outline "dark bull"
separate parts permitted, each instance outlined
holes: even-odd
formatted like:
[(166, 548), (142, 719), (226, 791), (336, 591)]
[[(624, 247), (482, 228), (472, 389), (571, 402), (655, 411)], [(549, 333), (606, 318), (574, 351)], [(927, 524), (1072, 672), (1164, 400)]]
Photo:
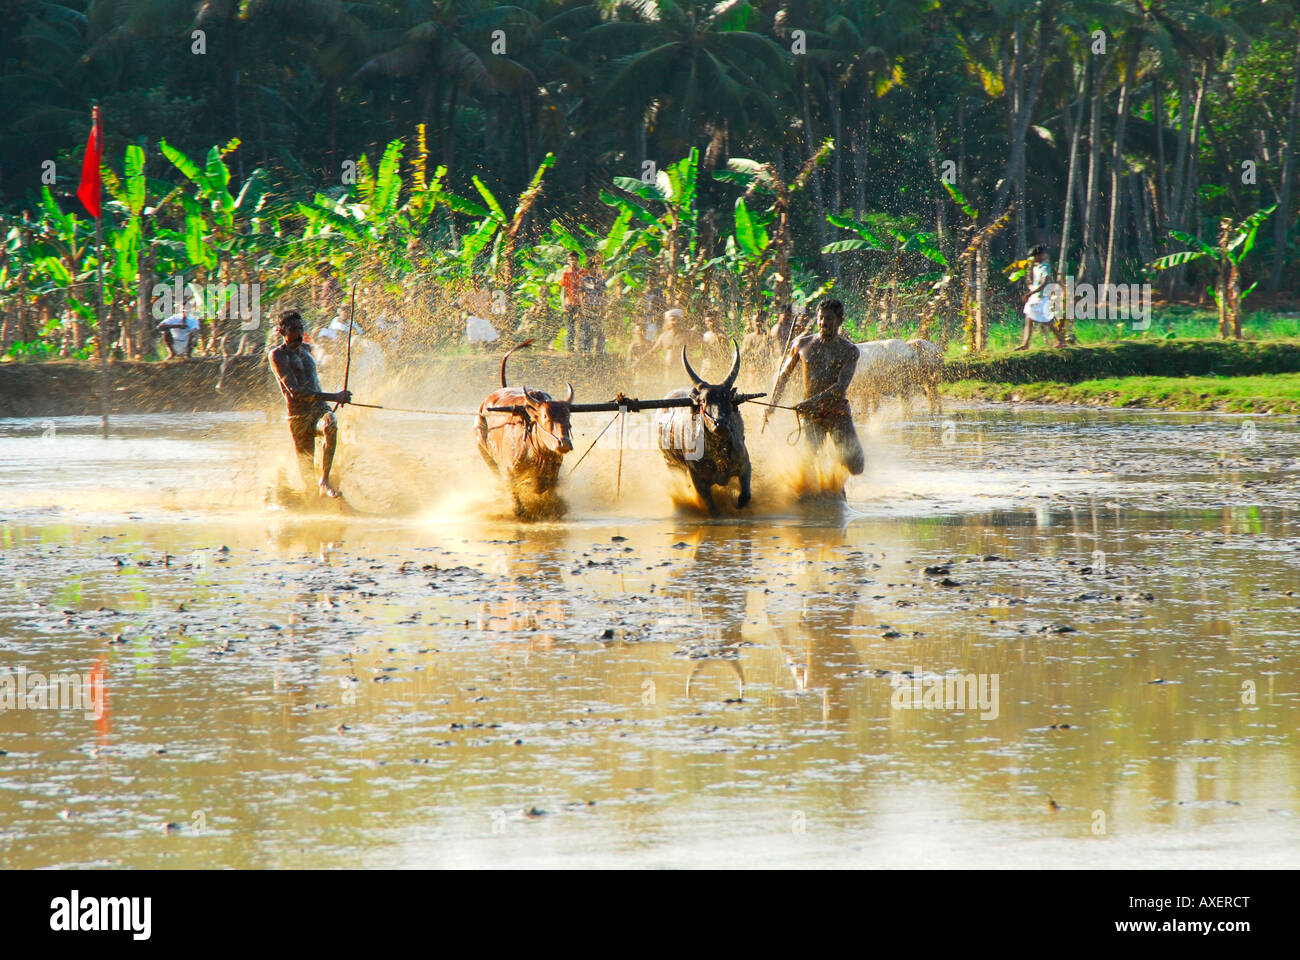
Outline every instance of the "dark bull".
[(694, 406), (664, 409), (657, 416), (659, 444), (669, 468), (684, 472), (712, 516), (719, 512), (712, 494), (712, 486), (727, 486), (733, 478), (739, 478), (739, 492), (735, 501), (735, 508), (744, 508), (751, 499), (751, 464), (744, 437), (744, 423), (739, 408), (740, 399), (734, 385), (740, 366), (740, 349), (733, 338), (735, 355), (732, 367), (726, 379), (720, 384), (707, 384), (690, 366), (684, 346), (682, 352), (682, 363), (693, 384), (693, 388), (675, 390), (667, 394), (667, 398), (690, 397), (694, 402)]
[(528, 340), (506, 352), (501, 365), (501, 389), (494, 391), (482, 403), (477, 414), (475, 432), (479, 451), (487, 465), (502, 478), (511, 494), (516, 515), (521, 517), (543, 512), (563, 512), (563, 503), (553, 496), (564, 455), (572, 450), (570, 407), (575, 393), (570, 383), (565, 400), (557, 400), (544, 392), (523, 387), (507, 387), (506, 362), (513, 351), (528, 346), (534, 341)]

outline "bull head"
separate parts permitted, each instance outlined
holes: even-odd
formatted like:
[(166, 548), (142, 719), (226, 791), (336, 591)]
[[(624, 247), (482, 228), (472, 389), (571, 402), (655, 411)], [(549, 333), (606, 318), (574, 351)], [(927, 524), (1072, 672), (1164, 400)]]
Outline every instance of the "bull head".
[(567, 386), (567, 392), (564, 400), (554, 400), (546, 394), (523, 387), (528, 415), (534, 423), (534, 434), (541, 445), (555, 453), (562, 455), (572, 451), (573, 447), (571, 435), (570, 408), (574, 398), (574, 390), (570, 382)]
[(734, 386), (740, 367), (740, 347), (733, 337), (734, 358), (731, 369), (725, 380), (718, 384), (709, 384), (695, 372), (689, 363), (686, 348), (682, 348), (682, 361), (686, 372), (692, 381), (693, 387), (692, 393), (701, 411), (705, 416), (705, 428), (711, 431), (725, 430), (729, 425), (731, 415), (737, 412), (736, 399), (737, 395)]

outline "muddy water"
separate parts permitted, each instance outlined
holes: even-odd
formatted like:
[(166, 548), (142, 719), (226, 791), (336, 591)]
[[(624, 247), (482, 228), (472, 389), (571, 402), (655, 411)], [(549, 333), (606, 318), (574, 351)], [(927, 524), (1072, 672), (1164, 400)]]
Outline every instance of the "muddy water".
[[(710, 522), (673, 510), (660, 457), (628, 439), (618, 483), (618, 451), (600, 445), (568, 483), (570, 512), (562, 523), (515, 523), (455, 417), (352, 418), (341, 484), (364, 516), (305, 515), (275, 506), (274, 488), (288, 477), (284, 427), (259, 415), (119, 418), (111, 441), (96, 439), (97, 420), (0, 421), (0, 669), (93, 678), (90, 709), (8, 709), (0, 713), (0, 861), (5, 866), (265, 867), (530, 865), (1300, 866), (1297, 629), (1300, 595), (1300, 432), (1293, 421), (970, 406), (936, 417), (886, 416), (863, 428), (869, 471), (849, 484), (847, 504), (799, 505), (782, 420), (754, 441), (756, 510)], [(989, 703), (908, 708), (902, 694), (964, 674), (998, 693)], [(579, 452), (605, 423), (596, 416), (580, 425)]]

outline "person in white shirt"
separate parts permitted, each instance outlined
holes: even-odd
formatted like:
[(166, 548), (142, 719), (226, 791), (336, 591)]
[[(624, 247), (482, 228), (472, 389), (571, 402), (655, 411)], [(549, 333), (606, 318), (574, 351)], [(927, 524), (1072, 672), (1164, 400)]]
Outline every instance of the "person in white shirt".
[(480, 344), (485, 346), (498, 339), (499, 335), (489, 318), (492, 311), (492, 295), (484, 288), (481, 277), (475, 276), (471, 282), (471, 288), (461, 297), (461, 307), (465, 312), (466, 338), (472, 346)]
[(171, 358), (189, 358), (199, 337), (200, 322), (196, 312), (187, 298), (180, 313), (170, 316), (159, 323), (156, 328), (163, 333)]
[[(315, 334), (308, 346), (318, 367), (326, 367), (330, 362), (334, 353), (342, 351), (348, 334), (348, 322), (341, 314), (332, 319), (329, 325), (321, 327)], [(354, 324), (352, 329), (354, 338), (359, 339), (361, 331), (359, 325)]]
[(1022, 343), (1014, 350), (1028, 350), (1035, 326), (1043, 331), (1043, 339), (1046, 340), (1049, 331), (1054, 335), (1057, 348), (1067, 346), (1054, 316), (1053, 292), (1056, 286), (1052, 283), (1052, 272), (1046, 246), (1036, 245), (1029, 252), (1030, 265), (1029, 292), (1023, 310), (1025, 321)]

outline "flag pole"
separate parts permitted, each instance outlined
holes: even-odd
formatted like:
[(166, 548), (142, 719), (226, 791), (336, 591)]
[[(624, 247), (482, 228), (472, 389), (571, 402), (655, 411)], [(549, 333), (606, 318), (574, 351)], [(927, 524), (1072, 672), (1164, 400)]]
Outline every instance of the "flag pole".
[[(109, 404), (110, 384), (108, 366), (108, 336), (105, 312), (102, 213), (102, 205), (95, 219), (97, 262), (98, 308), (97, 317), (98, 334), (97, 338), (100, 364), (100, 389), (102, 432), (102, 438), (107, 440), (109, 435)], [(93, 106), (92, 119), (92, 128), (96, 143), (97, 151), (102, 155), (102, 132), (100, 108), (98, 104)]]
[(110, 384), (108, 368), (106, 337), (103, 256), (102, 217), (96, 219), (96, 232), (98, 287), (98, 315), (101, 407), (102, 437), (107, 441), (109, 434), (109, 400)]

